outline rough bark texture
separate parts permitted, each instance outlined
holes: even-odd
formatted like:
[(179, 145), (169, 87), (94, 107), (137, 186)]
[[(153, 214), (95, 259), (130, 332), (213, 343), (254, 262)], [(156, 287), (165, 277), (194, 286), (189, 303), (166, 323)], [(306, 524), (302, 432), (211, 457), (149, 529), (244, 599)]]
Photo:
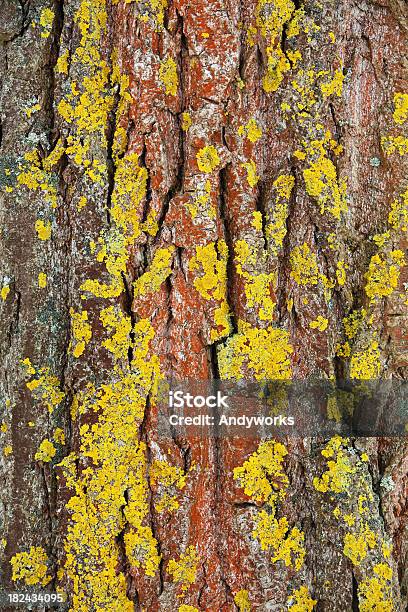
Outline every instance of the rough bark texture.
[(160, 376), (179, 378), (407, 378), (407, 273), (404, 263), (407, 224), (407, 6), (403, 0), (208, 0), (59, 0), (3, 0), (0, 4), (1, 78), (0, 167), (1, 252), (1, 464), (2, 590), (54, 588), (68, 592), (71, 610), (252, 610), (406, 610), (408, 598), (407, 478), (408, 456), (406, 440), (376, 439), (339, 440), (289, 439), (282, 445), (245, 439), (163, 440), (157, 435), (154, 383)]

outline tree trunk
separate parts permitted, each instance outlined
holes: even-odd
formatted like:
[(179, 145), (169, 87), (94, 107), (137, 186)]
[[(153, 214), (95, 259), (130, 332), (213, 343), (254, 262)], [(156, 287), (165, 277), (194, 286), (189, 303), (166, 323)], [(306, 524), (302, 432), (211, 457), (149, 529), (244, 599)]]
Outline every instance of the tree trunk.
[(408, 115), (407, 62), (408, 10), (404, 0), (208, 0), (2, 0), (0, 7), (1, 73), (0, 173), (1, 249), (1, 460), (2, 592), (63, 591), (69, 596), (65, 608), (77, 611), (118, 610), (286, 610), (299, 611), (406, 610), (408, 598), (407, 478), (408, 454), (405, 438), (288, 438), (281, 442), (247, 438), (162, 437), (157, 428), (157, 380), (263, 379), (405, 379), (408, 371), (406, 266)]

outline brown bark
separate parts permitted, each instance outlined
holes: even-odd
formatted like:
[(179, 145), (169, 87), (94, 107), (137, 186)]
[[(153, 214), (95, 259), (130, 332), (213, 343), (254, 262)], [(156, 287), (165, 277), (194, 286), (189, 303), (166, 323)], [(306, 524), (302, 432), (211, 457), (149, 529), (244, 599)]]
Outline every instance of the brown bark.
[[(405, 439), (363, 438), (349, 440), (340, 450), (352, 469), (344, 490), (318, 490), (313, 481), (327, 470), (323, 439), (288, 438), (284, 467), (290, 483), (279, 504), (248, 495), (232, 472), (259, 448), (260, 439), (162, 439), (158, 434), (153, 382), (158, 376), (200, 380), (237, 375), (234, 359), (252, 344), (258, 346), (258, 358), (244, 357), (237, 374), (245, 378), (291, 377), (403, 379), (407, 377), (407, 271), (398, 252), (406, 253), (406, 223), (389, 215), (406, 190), (407, 144), (392, 149), (392, 138), (406, 138), (407, 122), (397, 114), (395, 94), (407, 92), (407, 6), (400, 0), (327, 1), (247, 0), (112, 2), (103, 0), (27, 1), (4, 0), (0, 7), (1, 74), (0, 173), (2, 289), (0, 339), (1, 361), (0, 398), (2, 433), (0, 523), (4, 531), (2, 590), (8, 592), (27, 588), (23, 576), (13, 581), (11, 559), (35, 546), (47, 552), (49, 587), (65, 590), (71, 610), (183, 610), (183, 604), (199, 610), (243, 610), (246, 590), (253, 610), (290, 610), (290, 597), (304, 585), (317, 610), (405, 610), (407, 605), (407, 447)], [(263, 509), (302, 532), (306, 554), (301, 568), (277, 558), (251, 534)], [(377, 540), (358, 563), (345, 550), (346, 533), (369, 542), (368, 528)], [(191, 549), (197, 555), (192, 580), (177, 580), (172, 567)], [(374, 568), (381, 563), (393, 571), (374, 607)], [(155, 474), (158, 460), (187, 475), (184, 487)], [(278, 364), (276, 329), (283, 331), (282, 354), (291, 361), (286, 374)], [(45, 438), (54, 444), (56, 455), (34, 458)], [(360, 323), (349, 336), (343, 319), (358, 311)], [(179, 505), (159, 508), (166, 491)], [(54, 438), (56, 428), (64, 430), (65, 445)], [(140, 537), (131, 554), (131, 534)], [(384, 551), (388, 542), (394, 546), (389, 559)], [(266, 350), (268, 366), (258, 371)], [(298, 611), (313, 609), (299, 600)], [(41, 287), (40, 273), (46, 274), (46, 287)], [(381, 281), (373, 283), (380, 265)]]

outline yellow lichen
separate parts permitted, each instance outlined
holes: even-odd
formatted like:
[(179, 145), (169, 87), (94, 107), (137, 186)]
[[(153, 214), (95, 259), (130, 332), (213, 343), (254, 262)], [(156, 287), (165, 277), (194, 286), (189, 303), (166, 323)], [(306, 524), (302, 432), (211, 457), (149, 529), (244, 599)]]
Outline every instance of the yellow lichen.
[(328, 319), (323, 317), (324, 316), (319, 315), (316, 320), (309, 322), (309, 327), (313, 329), (317, 329), (322, 332), (326, 330), (328, 326)]
[(251, 605), (249, 597), (249, 592), (245, 589), (240, 589), (242, 590), (238, 591), (234, 597), (234, 602), (238, 608), (239, 612), (251, 612)]
[(55, 69), (56, 69), (56, 72), (61, 73), (67, 75), (68, 73), (68, 69), (69, 51), (67, 48), (59, 57), (57, 61)]
[(388, 217), (388, 223), (394, 230), (406, 232), (408, 231), (408, 189), (403, 193), (396, 199), (392, 202), (391, 206), (391, 210)]
[(184, 554), (181, 554), (178, 561), (171, 559), (168, 564), (167, 569), (168, 573), (172, 576), (172, 580), (180, 585), (182, 593), (183, 592), (187, 591), (190, 586), (195, 582), (199, 557), (197, 552), (194, 546), (189, 546), (186, 550)]
[(290, 275), (298, 285), (317, 285), (319, 281), (320, 277), (318, 268), (316, 255), (310, 249), (306, 242), (304, 244), (293, 249), (290, 257), (291, 271)]
[(364, 350), (357, 351), (351, 356), (350, 367), (350, 376), (352, 379), (363, 380), (370, 380), (378, 378), (381, 370), (380, 353), (378, 346), (378, 342), (372, 341), (370, 345)]
[(40, 272), (38, 276), (38, 286), (41, 288), (46, 288), (47, 284), (47, 276), (45, 273), (41, 272)]
[(60, 428), (56, 428), (53, 435), (53, 438), (56, 443), (63, 445), (65, 444), (65, 435), (64, 431)]
[(155, 504), (155, 508), (157, 512), (170, 511), (178, 509), (179, 505), (176, 494), (175, 493), (176, 489), (181, 490), (185, 487), (186, 481), (186, 473), (180, 468), (169, 465), (166, 461), (160, 460), (155, 460), (152, 465), (150, 471), (150, 477), (152, 484), (158, 485), (163, 493), (159, 496), (159, 500)]
[(200, 271), (200, 274), (195, 277), (193, 282), (194, 286), (203, 298), (207, 300), (213, 300), (218, 304), (214, 311), (214, 328), (211, 329), (211, 341), (215, 341), (220, 339), (229, 333), (231, 329), (230, 314), (227, 298), (227, 272), (228, 248), (224, 240), (219, 240), (218, 242), (196, 247), (195, 254), (189, 261), (189, 269), (192, 271)]
[(254, 327), (241, 319), (238, 323), (238, 333), (227, 339), (226, 344), (218, 348), (218, 354), (220, 373), (221, 378), (230, 379), (240, 379), (248, 375), (258, 380), (287, 379), (291, 377), (291, 368), (290, 355), (294, 351), (289, 342), (289, 335), (287, 331), (275, 328), (271, 326), (265, 329)]
[(155, 253), (152, 261), (147, 272), (138, 278), (134, 283), (135, 294), (143, 296), (147, 294), (156, 292), (171, 273), (171, 267), (174, 251), (174, 247), (172, 246), (167, 248), (159, 248)]
[(87, 344), (90, 340), (92, 336), (92, 328), (88, 321), (88, 315), (87, 311), (75, 312), (73, 308), (70, 309), (71, 321), (71, 326), (73, 338), (73, 346), (70, 346), (73, 356), (76, 358), (80, 357), (83, 353)]
[(251, 143), (257, 142), (262, 136), (262, 130), (255, 119), (251, 118), (245, 125), (240, 126), (238, 130), (238, 134), (242, 136), (244, 135)]
[(322, 455), (328, 459), (327, 464), (327, 470), (320, 478), (316, 477), (313, 480), (313, 484), (316, 490), (322, 492), (326, 492), (330, 491), (336, 493), (342, 493), (348, 489), (350, 482), (350, 476), (354, 473), (354, 469), (351, 464), (349, 459), (343, 447), (347, 444), (347, 441), (339, 436), (334, 436), (322, 451)]
[(125, 534), (124, 538), (126, 554), (132, 567), (143, 567), (147, 576), (154, 576), (160, 563), (161, 557), (157, 551), (157, 543), (153, 535), (150, 527), (146, 526), (139, 526), (136, 528), (132, 528), (129, 532)]
[(391, 155), (396, 152), (401, 156), (408, 154), (408, 138), (401, 135), (396, 136), (386, 136), (381, 138), (381, 144), (386, 154), (387, 155)]
[(38, 219), (35, 224), (35, 228), (39, 239), (44, 241), (48, 240), (51, 236), (51, 224), (40, 219)]
[(288, 478), (284, 472), (283, 465), (284, 458), (288, 454), (285, 446), (279, 442), (272, 440), (260, 444), (257, 450), (246, 460), (242, 466), (234, 468), (234, 479), (239, 481), (239, 485), (244, 489), (245, 494), (256, 501), (273, 504), (279, 499), (283, 498), (289, 482)]
[[(271, 296), (271, 288), (276, 279), (275, 273), (268, 273), (251, 274), (248, 270), (258, 263), (258, 259), (255, 248), (249, 246), (247, 242), (243, 240), (238, 240), (233, 247), (236, 253), (235, 260), (237, 272), (245, 281), (245, 294), (248, 308), (259, 307), (259, 318), (263, 321), (272, 321), (275, 304)], [(262, 252), (261, 257), (265, 257), (265, 252)]]
[(131, 343), (130, 336), (132, 329), (131, 318), (123, 314), (118, 307), (111, 306), (101, 310), (100, 315), (100, 319), (103, 326), (111, 333), (110, 337), (104, 340), (102, 344), (108, 351), (112, 353), (116, 360), (126, 359)]
[(408, 94), (402, 93), (395, 93), (394, 96), (394, 105), (395, 109), (393, 115), (394, 122), (398, 124), (403, 124), (408, 118)]
[(259, 32), (266, 39), (267, 68), (266, 73), (263, 79), (263, 88), (268, 93), (276, 91), (279, 87), (284, 77), (285, 72), (289, 71), (291, 67), (289, 61), (281, 47), (280, 42), (284, 28), (289, 23), (291, 18), (295, 11), (295, 4), (290, 0), (275, 0), (273, 3), (269, 0), (258, 0), (256, 11), (256, 22)]
[(183, 112), (182, 114), (182, 118), (181, 127), (183, 131), (188, 131), (192, 124), (192, 119), (190, 113), (186, 112)]
[(301, 586), (300, 588), (294, 591), (292, 595), (288, 599), (288, 609), (292, 612), (311, 612), (317, 603), (317, 600), (313, 600), (310, 596), (309, 592), (307, 587)]
[(51, 32), (52, 26), (54, 19), (55, 14), (52, 10), (48, 8), (44, 8), (40, 15), (40, 24), (42, 28), (41, 37), (48, 38)]
[(255, 187), (258, 182), (260, 177), (257, 175), (257, 171), (256, 164), (254, 160), (249, 160), (251, 161), (244, 163), (240, 165), (245, 168), (247, 172), (247, 181), (251, 188)]
[(46, 553), (42, 547), (36, 546), (37, 547), (31, 546), (29, 552), (21, 552), (17, 553), (12, 557), (10, 562), (12, 567), (12, 580), (17, 581), (22, 580), (29, 586), (39, 584), (45, 586), (53, 579), (47, 575), (47, 564), (48, 559)]
[(306, 149), (311, 158), (309, 167), (304, 170), (303, 173), (307, 193), (317, 200), (322, 214), (327, 211), (331, 213), (336, 219), (340, 219), (341, 213), (347, 212), (346, 189), (346, 183), (345, 179), (339, 180), (337, 174), (336, 168), (332, 160), (328, 157), (327, 148), (335, 153), (339, 145), (332, 139), (330, 131), (326, 131), (325, 135), (323, 139), (314, 139)]
[(56, 454), (56, 450), (52, 442), (48, 439), (44, 439), (41, 443), (38, 450), (35, 454), (35, 460), (46, 462), (50, 462), (54, 458)]
[(166, 94), (174, 96), (177, 94), (178, 82), (177, 66), (173, 58), (169, 57), (161, 63), (159, 71), (159, 77), (161, 82), (165, 89)]
[(304, 535), (297, 527), (289, 528), (288, 520), (284, 517), (279, 519), (275, 518), (274, 514), (269, 514), (265, 510), (261, 510), (256, 517), (256, 526), (252, 533), (253, 537), (259, 540), (262, 550), (271, 550), (272, 553), (271, 562), (283, 561), (287, 567), (292, 566), (297, 570), (302, 567), (306, 553), (304, 546)]
[(400, 269), (405, 263), (404, 253), (400, 250), (395, 250), (390, 252), (388, 256), (382, 253), (378, 253), (372, 256), (370, 262), (368, 271), (365, 276), (367, 280), (365, 287), (365, 292), (372, 302), (378, 298), (389, 296), (398, 286), (400, 273)]
[(9, 285), (4, 285), (1, 290), (0, 293), (1, 298), (4, 302), (6, 300), (10, 292), (10, 288)]
[(220, 159), (217, 150), (214, 146), (210, 145), (204, 147), (198, 151), (196, 158), (198, 167), (201, 172), (210, 173), (217, 168), (220, 164)]
[(52, 375), (48, 367), (41, 368), (37, 370), (33, 367), (29, 358), (27, 358), (21, 361), (25, 368), (27, 375), (33, 378), (25, 384), (28, 388), (40, 401), (44, 403), (47, 408), (49, 413), (52, 413), (56, 407), (60, 404), (65, 397), (65, 393), (59, 389), (60, 383), (57, 377)]
[(341, 97), (343, 88), (343, 84), (345, 77), (343, 73), (343, 69), (339, 67), (335, 72), (333, 77), (331, 81), (326, 83), (322, 83), (320, 86), (324, 98), (328, 97), (334, 94), (338, 97)]

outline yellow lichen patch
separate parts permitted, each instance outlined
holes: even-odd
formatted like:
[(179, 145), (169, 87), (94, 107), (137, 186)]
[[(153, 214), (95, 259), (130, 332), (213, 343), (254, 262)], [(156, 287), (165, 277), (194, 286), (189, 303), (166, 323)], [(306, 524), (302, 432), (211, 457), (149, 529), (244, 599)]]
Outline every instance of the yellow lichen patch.
[(190, 113), (186, 112), (183, 112), (182, 115), (181, 127), (183, 131), (188, 131), (192, 124), (192, 119)]
[(403, 193), (396, 199), (392, 202), (391, 206), (391, 210), (388, 217), (388, 223), (394, 230), (398, 231), (408, 232), (408, 189)]
[(378, 346), (378, 342), (372, 341), (370, 345), (364, 350), (357, 351), (351, 356), (350, 367), (350, 376), (352, 379), (363, 380), (370, 380), (378, 378), (381, 370), (380, 352)]
[(28, 586), (39, 584), (45, 586), (53, 579), (47, 575), (47, 563), (48, 559), (45, 551), (42, 547), (36, 546), (37, 547), (31, 546), (29, 552), (20, 552), (15, 554), (10, 561), (12, 568), (12, 580), (17, 581), (22, 580)]
[(267, 239), (270, 241), (271, 251), (276, 256), (282, 246), (287, 232), (286, 222), (288, 215), (288, 209), (289, 201), (295, 182), (293, 175), (280, 175), (273, 183), (274, 190), (276, 194), (275, 200), (274, 209), (271, 215), (267, 217), (266, 232)]
[(168, 573), (172, 576), (172, 580), (180, 585), (182, 593), (183, 592), (187, 591), (190, 586), (195, 582), (199, 557), (197, 552), (194, 546), (190, 546), (186, 549), (185, 553), (181, 555), (178, 561), (171, 559), (168, 564), (167, 569)]
[(56, 428), (53, 435), (53, 438), (56, 443), (63, 445), (65, 444), (65, 435), (64, 431), (60, 428)]
[[(72, 489), (72, 495), (66, 507), (70, 518), (64, 544), (66, 558), (62, 571), (72, 589), (73, 609), (79, 612), (86, 612), (90, 602), (97, 608), (130, 612), (135, 605), (126, 596), (126, 578), (118, 569), (119, 547), (117, 538), (124, 531), (125, 550), (129, 565), (142, 569), (148, 577), (156, 574), (160, 561), (156, 541), (147, 523), (150, 511), (147, 476), (146, 445), (139, 441), (139, 427), (143, 419), (147, 393), (151, 393), (154, 402), (155, 387), (161, 376), (158, 357), (150, 355), (150, 343), (155, 334), (149, 320), (143, 319), (134, 324), (132, 340), (122, 333), (111, 338), (115, 354), (120, 344), (120, 353), (125, 354), (125, 347), (133, 347), (133, 357), (130, 365), (127, 358), (114, 365), (110, 378), (98, 387), (91, 384), (75, 398), (72, 408), (72, 416), (75, 421), (79, 415), (90, 414), (92, 423), (81, 424), (79, 455), (89, 461), (92, 468), (84, 469), (78, 473), (75, 453), (71, 453), (59, 464), (68, 487)], [(105, 308), (107, 319), (111, 322), (111, 311)]]
[(404, 253), (400, 250), (394, 250), (388, 254), (378, 253), (372, 256), (370, 262), (368, 271), (365, 276), (367, 280), (365, 291), (370, 300), (373, 301), (380, 298), (389, 296), (398, 286), (400, 273), (400, 269), (405, 263)]
[(263, 79), (263, 88), (268, 93), (276, 91), (280, 85), (284, 77), (285, 72), (289, 71), (291, 67), (289, 61), (283, 51), (280, 44), (284, 28), (289, 23), (291, 18), (295, 11), (295, 4), (290, 0), (277, 0), (273, 3), (268, 0), (258, 0), (256, 11), (256, 22), (259, 32), (266, 39), (267, 68), (266, 73)]
[(251, 214), (253, 214), (253, 219), (251, 223), (252, 226), (258, 231), (262, 231), (263, 227), (262, 214), (260, 211), (255, 211)]
[(175, 61), (169, 57), (161, 63), (159, 71), (159, 77), (161, 82), (165, 89), (166, 94), (174, 96), (177, 94), (178, 82), (177, 66)]
[(356, 566), (360, 565), (362, 561), (366, 558), (368, 550), (374, 548), (377, 542), (375, 535), (366, 524), (362, 531), (355, 534), (351, 533), (346, 533), (344, 539), (344, 547), (343, 552), (352, 562)]
[(113, 354), (116, 360), (126, 359), (131, 345), (130, 335), (132, 330), (132, 326), (131, 319), (120, 311), (118, 307), (111, 306), (100, 311), (100, 319), (102, 324), (112, 335), (101, 343), (107, 350)]
[(41, 37), (48, 38), (51, 32), (55, 14), (52, 10), (48, 8), (44, 8), (40, 15), (40, 24), (42, 29), (41, 33)]
[(11, 455), (13, 450), (11, 445), (6, 445), (3, 449), (3, 453), (5, 457), (7, 457)]
[(395, 109), (393, 115), (394, 122), (398, 124), (403, 124), (408, 118), (408, 94), (402, 93), (395, 93), (394, 96), (394, 105)]
[[(149, 0), (143, 5), (143, 9), (139, 15), (139, 19), (144, 22), (147, 22), (150, 16), (155, 25), (156, 31), (162, 31), (164, 22), (165, 11), (168, 5), (168, 0)], [(125, 3), (129, 3), (134, 0), (125, 0)], [(114, 0), (115, 5), (120, 0)], [(146, 8), (149, 11), (146, 14)]]
[(343, 73), (343, 69), (339, 67), (335, 72), (332, 80), (326, 83), (322, 83), (320, 86), (324, 98), (328, 97), (332, 95), (336, 95), (337, 97), (341, 97), (343, 88), (343, 84), (345, 77)]
[(44, 241), (48, 240), (51, 236), (51, 225), (49, 222), (45, 222), (40, 219), (38, 219), (35, 224), (35, 228), (39, 239)]
[(41, 443), (38, 450), (35, 454), (35, 460), (46, 462), (50, 462), (54, 458), (56, 454), (56, 450), (52, 442), (48, 439), (44, 439)]
[(360, 612), (375, 612), (379, 610), (382, 612), (393, 612), (395, 608), (392, 598), (392, 584), (383, 578), (377, 577), (368, 578), (359, 584), (358, 592), (360, 600), (359, 607)]
[[(142, 212), (139, 206), (145, 195), (148, 174), (146, 168), (139, 167), (137, 154), (132, 153), (118, 160), (115, 175), (115, 184), (112, 196), (111, 218), (113, 222), (109, 234), (99, 236), (98, 240), (99, 250), (97, 256), (97, 261), (104, 262), (111, 278), (110, 283), (103, 283), (95, 279), (87, 279), (81, 286), (81, 290), (88, 291), (98, 297), (118, 297), (123, 290), (122, 274), (126, 272), (126, 264), (128, 257), (128, 250), (135, 242), (141, 234), (144, 228), (140, 222)], [(152, 219), (148, 219), (146, 230), (152, 230)]]
[(366, 309), (362, 308), (357, 310), (352, 311), (350, 315), (349, 315), (343, 319), (343, 323), (346, 335), (349, 340), (355, 337), (360, 329), (364, 320), (365, 320), (367, 314)]
[[(234, 249), (236, 254), (235, 259), (237, 273), (245, 279), (245, 291), (247, 306), (251, 308), (255, 307), (259, 307), (259, 318), (263, 321), (271, 321), (273, 318), (273, 313), (275, 305), (271, 296), (271, 288), (276, 279), (274, 273), (266, 274), (267, 273), (251, 274), (248, 270), (258, 262), (256, 250), (243, 240), (237, 240), (234, 246)], [(261, 259), (265, 257), (265, 252), (262, 252)]]
[(346, 281), (346, 270), (350, 266), (343, 261), (341, 260), (337, 262), (336, 267), (336, 279), (339, 286), (344, 286), (344, 285)]
[(150, 477), (152, 484), (159, 486), (162, 492), (159, 499), (155, 504), (155, 508), (157, 512), (170, 511), (178, 509), (179, 505), (176, 494), (175, 495), (176, 489), (181, 490), (185, 487), (186, 481), (186, 473), (180, 468), (169, 465), (166, 461), (160, 460), (155, 460), (152, 465), (150, 471)]
[(158, 567), (162, 557), (157, 553), (157, 542), (153, 536), (151, 528), (147, 526), (140, 526), (134, 528), (124, 535), (126, 554), (131, 566), (136, 568), (143, 567), (146, 575), (153, 577), (156, 573)]
[(321, 139), (314, 139), (306, 149), (310, 157), (309, 167), (303, 170), (303, 175), (307, 193), (312, 197), (316, 199), (322, 215), (327, 211), (331, 213), (334, 218), (340, 219), (341, 213), (346, 212), (348, 208), (346, 198), (346, 181), (338, 179), (336, 167), (328, 156), (328, 150), (332, 151), (336, 154), (339, 146), (337, 142), (332, 139), (330, 131), (326, 131), (325, 136)]
[(38, 284), (39, 288), (46, 288), (47, 284), (47, 276), (45, 273), (41, 272), (40, 272), (38, 276)]
[(316, 254), (311, 251), (306, 242), (302, 245), (294, 248), (291, 253), (290, 257), (291, 269), (291, 276), (297, 284), (305, 286), (310, 285), (317, 285), (320, 279), (317, 261)]
[(33, 114), (41, 109), (41, 105), (38, 103), (37, 103), (24, 109), (24, 111), (27, 117), (30, 118)]
[(248, 375), (258, 380), (287, 379), (291, 377), (291, 370), (290, 355), (294, 351), (289, 342), (289, 335), (287, 331), (275, 328), (271, 326), (265, 329), (254, 327), (244, 321), (238, 321), (238, 333), (228, 339), (225, 344), (218, 349), (218, 355), (221, 379), (240, 379)]
[(267, 504), (271, 508), (269, 512), (262, 510), (258, 512), (255, 521), (255, 528), (252, 533), (253, 537), (259, 540), (262, 549), (272, 551), (271, 562), (283, 561), (286, 566), (293, 566), (297, 571), (302, 567), (306, 552), (303, 545), (304, 541), (304, 534), (296, 527), (290, 529), (286, 517), (276, 519), (276, 509), (278, 501), (285, 497), (289, 482), (288, 478), (283, 469), (283, 462), (287, 452), (286, 447), (279, 442), (272, 440), (260, 444), (257, 450), (245, 461), (243, 465), (234, 469), (234, 477), (247, 495), (256, 502)]
[(201, 172), (210, 173), (217, 168), (220, 164), (220, 159), (217, 150), (213, 145), (209, 145), (204, 147), (198, 151), (196, 158), (198, 167)]
[(67, 75), (68, 73), (69, 50), (67, 48), (59, 57), (57, 61), (56, 66), (55, 68), (56, 72)]
[(201, 612), (196, 607), (188, 605), (182, 604), (184, 605), (179, 606), (178, 611), (179, 612)]
[(319, 315), (316, 320), (309, 322), (309, 327), (313, 329), (317, 329), (322, 332), (326, 330), (328, 326), (328, 319), (323, 317), (324, 316)]
[(73, 308), (70, 309), (71, 321), (71, 326), (73, 338), (73, 342), (70, 348), (74, 357), (76, 358), (80, 357), (83, 353), (87, 344), (90, 340), (92, 336), (92, 329), (90, 324), (88, 321), (88, 315), (87, 311), (75, 312)]
[(250, 161), (244, 163), (240, 165), (245, 168), (247, 172), (247, 181), (250, 186), (250, 187), (254, 188), (258, 182), (260, 177), (257, 175), (257, 171), (256, 164), (254, 160), (250, 160)]
[(288, 609), (292, 612), (312, 612), (312, 611), (317, 603), (317, 600), (313, 600), (310, 595), (307, 587), (301, 586), (300, 588), (294, 591), (292, 595), (288, 599)]
[(220, 339), (229, 333), (231, 329), (230, 314), (227, 298), (227, 272), (228, 248), (224, 240), (220, 240), (217, 242), (212, 242), (206, 245), (196, 247), (195, 254), (189, 261), (189, 269), (192, 271), (198, 271), (201, 273), (195, 277), (193, 282), (194, 286), (203, 298), (207, 300), (213, 300), (218, 304), (214, 312), (214, 324), (215, 328), (211, 329), (211, 341), (213, 342)]
[(118, 161), (114, 179), (115, 183), (112, 198), (111, 216), (117, 227), (126, 237), (126, 244), (131, 246), (141, 233), (139, 223), (141, 214), (137, 207), (145, 197), (148, 174), (146, 168), (139, 167), (138, 159), (138, 154), (132, 153)]
[(26, 187), (27, 189), (35, 191), (39, 190), (44, 196), (46, 202), (50, 204), (53, 209), (57, 204), (57, 192), (55, 184), (55, 179), (49, 172), (61, 156), (63, 152), (61, 149), (60, 140), (48, 157), (41, 159), (37, 150), (33, 150), (24, 154), (24, 163), (19, 164), (19, 171), (17, 175), (17, 183)]
[(261, 509), (256, 518), (256, 526), (252, 534), (254, 538), (258, 539), (263, 550), (270, 550), (272, 553), (271, 562), (283, 561), (287, 567), (293, 566), (297, 571), (302, 567), (306, 553), (304, 546), (304, 534), (296, 527), (289, 529), (289, 525), (286, 517), (276, 519), (274, 513), (270, 514)]
[(386, 154), (387, 155), (391, 155), (396, 152), (401, 156), (408, 154), (408, 138), (401, 135), (396, 136), (386, 136), (381, 138), (381, 144)]
[(279, 499), (284, 497), (289, 481), (283, 469), (283, 462), (285, 457), (288, 453), (286, 447), (279, 442), (272, 440), (260, 444), (257, 450), (246, 460), (242, 466), (234, 468), (234, 479), (238, 480), (240, 487), (244, 489), (245, 494), (254, 500), (272, 505)]
[(234, 602), (238, 608), (239, 612), (251, 612), (251, 605), (249, 597), (249, 592), (245, 589), (240, 589), (242, 590), (238, 591), (234, 597)]
[(1, 298), (4, 302), (6, 300), (10, 292), (10, 288), (9, 285), (4, 285), (1, 290), (0, 293)]
[(238, 134), (245, 137), (252, 143), (257, 142), (262, 136), (262, 130), (255, 119), (251, 118), (245, 125), (241, 125), (238, 130)]
[(171, 267), (174, 250), (174, 246), (169, 246), (171, 247), (158, 249), (155, 253), (153, 259), (147, 272), (146, 272), (134, 282), (135, 295), (141, 295), (141, 296), (156, 292), (162, 284), (171, 274)]
[(34, 377), (25, 384), (29, 389), (40, 401), (44, 403), (50, 414), (58, 406), (65, 397), (65, 393), (59, 389), (60, 383), (57, 377), (53, 376), (50, 372), (49, 368), (45, 367), (37, 370), (33, 367), (29, 358), (25, 358), (21, 363), (24, 365), (27, 375)]
[(316, 477), (313, 480), (313, 484), (316, 490), (323, 492), (343, 493), (347, 490), (350, 484), (350, 477), (355, 471), (351, 464), (349, 459), (344, 449), (348, 441), (338, 436), (334, 436), (322, 451), (322, 455), (328, 459), (327, 464), (327, 470), (320, 478)]
[(193, 219), (195, 219), (199, 213), (204, 214), (206, 213), (210, 218), (216, 218), (216, 211), (215, 207), (211, 205), (211, 182), (208, 180), (206, 180), (203, 186), (197, 188), (195, 195), (193, 200), (187, 203), (187, 207)]

